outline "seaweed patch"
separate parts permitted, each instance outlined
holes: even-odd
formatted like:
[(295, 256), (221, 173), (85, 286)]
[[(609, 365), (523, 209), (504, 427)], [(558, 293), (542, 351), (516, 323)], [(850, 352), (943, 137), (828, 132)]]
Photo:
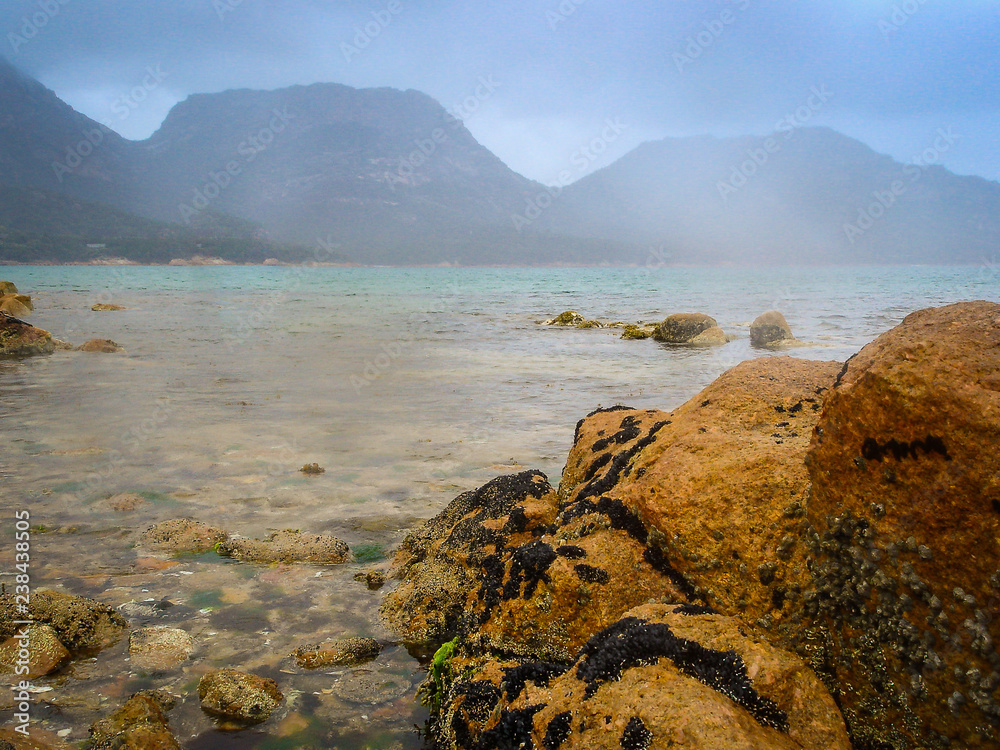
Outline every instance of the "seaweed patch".
[(513, 750), (519, 748), (524, 748), (530, 750), (534, 748), (532, 737), (534, 715), (544, 708), (544, 703), (516, 710), (504, 709), (496, 726), (482, 734), (473, 747), (477, 750)]
[(916, 440), (909, 442), (901, 442), (893, 438), (885, 443), (880, 443), (875, 439), (870, 437), (865, 439), (861, 448), (861, 454), (866, 460), (881, 461), (888, 455), (900, 460), (907, 458), (918, 458), (918, 451), (922, 451), (926, 455), (937, 453), (950, 462), (951, 458), (941, 437), (928, 434), (925, 440)]
[(539, 686), (547, 687), (552, 678), (560, 676), (569, 670), (569, 666), (550, 662), (536, 661), (509, 668), (503, 668), (504, 676), (502, 683), (502, 689), (504, 697), (508, 702), (515, 700), (521, 695), (527, 682), (532, 682)]
[(547, 726), (546, 733), (543, 739), (543, 746), (548, 750), (557, 750), (568, 738), (571, 731), (571, 721), (572, 715), (570, 711), (565, 711), (554, 716)]
[(556, 554), (569, 559), (581, 559), (587, 556), (586, 551), (581, 547), (574, 545), (562, 545), (556, 549)]
[(540, 540), (535, 540), (516, 549), (511, 556), (511, 567), (509, 577), (503, 588), (503, 599), (508, 600), (518, 598), (521, 594), (521, 585), (525, 583), (523, 597), (527, 599), (533, 596), (539, 582), (550, 582), (547, 570), (555, 560), (557, 556), (552, 546)]
[(653, 737), (652, 733), (645, 725), (641, 718), (637, 716), (633, 716), (629, 721), (620, 739), (620, 745), (623, 750), (649, 750)]
[(641, 429), (636, 417), (632, 415), (623, 419), (619, 428), (619, 432), (607, 437), (595, 441), (592, 447), (592, 452), (599, 452), (605, 450), (613, 444), (621, 445), (636, 439), (641, 433)]
[(788, 717), (773, 701), (757, 693), (748, 675), (745, 663), (735, 651), (717, 651), (706, 648), (695, 642), (675, 636), (667, 625), (649, 622), (633, 617), (627, 617), (592, 636), (580, 652), (576, 672), (577, 678), (586, 683), (585, 699), (591, 698), (605, 681), (621, 679), (622, 673), (633, 667), (655, 664), (659, 658), (668, 658), (684, 674), (699, 681), (726, 696), (745, 709), (762, 725), (788, 732)]

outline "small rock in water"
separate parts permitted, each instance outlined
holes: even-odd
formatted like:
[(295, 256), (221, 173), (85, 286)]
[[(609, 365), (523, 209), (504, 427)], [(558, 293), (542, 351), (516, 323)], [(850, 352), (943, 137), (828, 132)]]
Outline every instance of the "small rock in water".
[(132, 631), (129, 640), (129, 654), (133, 665), (141, 669), (154, 670), (164, 670), (169, 669), (186, 660), (194, 649), (194, 641), (190, 634), (180, 629), (167, 627), (150, 627)]
[(181, 518), (167, 520), (150, 527), (141, 535), (141, 542), (147, 546), (176, 554), (205, 552), (226, 539), (227, 535), (225, 531), (191, 519)]
[[(61, 667), (70, 657), (70, 653), (60, 641), (55, 630), (51, 626), (35, 624), (17, 632), (0, 645), (0, 672), (15, 673), (28, 679), (52, 673)], [(27, 647), (28, 657), (27, 665), (21, 662), (19, 654)], [(19, 638), (20, 633), (27, 635), (27, 639)], [(25, 667), (27, 672), (22, 672)]]
[(307, 464), (301, 467), (300, 472), (309, 475), (314, 475), (324, 473), (326, 470), (317, 463), (310, 463), (312, 464)]
[(665, 343), (676, 344), (694, 343), (692, 340), (709, 329), (718, 327), (716, 320), (710, 316), (700, 313), (675, 313), (667, 317), (656, 329), (653, 335), (654, 340)]
[(571, 326), (576, 326), (585, 322), (585, 317), (574, 311), (568, 310), (551, 319), (544, 321), (544, 325)]
[(125, 353), (125, 349), (115, 342), (109, 339), (92, 339), (77, 347), (77, 351), (100, 353)]
[(172, 709), (177, 701), (171, 696), (162, 690), (144, 690), (132, 696), (108, 718), (97, 721), (90, 727), (91, 750), (180, 750), (180, 746), (168, 726), (166, 712)]
[(201, 678), (198, 689), (199, 697), (203, 710), (219, 716), (246, 722), (258, 723), (265, 721), (285, 698), (275, 682), (270, 679), (228, 668), (224, 668), (207, 674)]
[(107, 303), (96, 303), (91, 308), (92, 311), (119, 311), (127, 309), (126, 307), (120, 305)]
[(363, 572), (355, 573), (354, 579), (365, 583), (370, 590), (375, 590), (379, 589), (385, 584), (386, 578), (383, 572), (376, 570), (369, 570)]
[(381, 651), (381, 645), (374, 639), (366, 637), (346, 637), (313, 645), (299, 647), (292, 654), (300, 666), (311, 669), (325, 666), (359, 664), (375, 659)]
[(102, 649), (118, 641), (129, 624), (118, 612), (94, 600), (46, 589), (38, 589), (32, 593), (26, 613), (11, 593), (0, 595), (0, 634), (8, 636), (17, 632), (15, 621), (31, 620), (36, 623), (50, 625), (55, 631), (59, 641), (71, 652), (87, 649)]
[(0, 312), (0, 356), (8, 356), (19, 357), (52, 353), (56, 347), (51, 335), (48, 331), (37, 328), (4, 312)]
[(794, 342), (795, 339), (787, 322), (780, 312), (772, 310), (764, 313), (756, 318), (752, 323), (750, 329), (750, 336), (751, 344), (756, 347), (769, 348)]
[(107, 502), (113, 510), (120, 512), (130, 512), (147, 502), (145, 498), (136, 493), (119, 493), (108, 498)]
[(265, 539), (232, 538), (222, 542), (217, 547), (219, 554), (235, 557), (242, 560), (267, 563), (282, 562), (306, 562), (326, 564), (336, 564), (346, 562), (350, 556), (350, 550), (347, 544), (338, 538), (330, 535), (302, 533), (296, 530), (286, 529), (272, 534)]
[(18, 294), (18, 290), (14, 283), (9, 281), (4, 280), (0, 280), (0, 296), (4, 296), (9, 295)]

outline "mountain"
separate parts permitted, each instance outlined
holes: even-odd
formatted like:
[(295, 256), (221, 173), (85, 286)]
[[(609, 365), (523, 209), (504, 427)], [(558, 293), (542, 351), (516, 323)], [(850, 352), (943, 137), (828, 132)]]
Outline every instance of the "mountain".
[(514, 173), (431, 98), (419, 92), (316, 84), (271, 91), (240, 90), (194, 95), (174, 107), (156, 133), (141, 143), (127, 140), (73, 110), (50, 91), (0, 58), (0, 228), (7, 227), (0, 261), (16, 246), (21, 257), (87, 257), (86, 246), (128, 239), (115, 247), (149, 260), (211, 241), (232, 257), (347, 258), (364, 263), (401, 264), (456, 262), (467, 264), (603, 263), (975, 262), (994, 257), (1000, 242), (1000, 185), (975, 177), (959, 177), (932, 163), (952, 145), (953, 136), (941, 130), (926, 164), (902, 164), (826, 127), (790, 129), (765, 137), (668, 139), (643, 144), (613, 164), (561, 189), (548, 188)]
[(950, 147), (954, 137), (944, 129), (936, 134), (926, 163), (903, 164), (831, 129), (813, 127), (776, 133), (770, 136), (721, 139), (706, 137), (669, 139), (645, 143), (611, 165), (568, 186), (539, 221), (551, 232), (615, 240), (645, 247), (645, 262), (858, 263), (975, 263), (994, 256), (1000, 244), (1000, 184), (975, 177), (959, 177), (931, 162)]

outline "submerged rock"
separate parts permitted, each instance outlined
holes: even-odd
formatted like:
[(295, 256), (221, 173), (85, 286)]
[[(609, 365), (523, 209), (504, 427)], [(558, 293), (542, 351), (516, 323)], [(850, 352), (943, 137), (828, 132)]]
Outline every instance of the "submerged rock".
[(49, 674), (59, 669), (71, 657), (70, 653), (59, 640), (56, 631), (48, 625), (36, 624), (19, 629), (15, 634), (0, 644), (0, 672), (15, 674), (27, 679)]
[(92, 311), (120, 311), (128, 309), (123, 306), (115, 304), (105, 303), (96, 303), (91, 308)]
[(365, 583), (369, 590), (378, 590), (386, 583), (386, 577), (384, 573), (378, 570), (373, 569), (363, 572), (359, 572), (354, 575), (354, 579)]
[(5, 356), (19, 357), (52, 353), (56, 347), (50, 333), (0, 311), (0, 357)]
[(190, 634), (177, 628), (165, 627), (149, 627), (133, 631), (129, 638), (129, 654), (132, 664), (139, 669), (154, 670), (164, 670), (172, 668), (188, 659), (194, 648), (194, 640)]
[(576, 326), (586, 321), (584, 317), (575, 311), (568, 310), (551, 319), (544, 321), (543, 325), (572, 326)]
[(176, 702), (172, 696), (160, 690), (144, 690), (132, 696), (108, 718), (97, 721), (91, 726), (89, 747), (93, 750), (180, 750), (180, 745), (169, 728), (166, 713), (173, 708)]
[(351, 555), (348, 545), (337, 537), (325, 534), (315, 534), (303, 533), (297, 530), (286, 529), (273, 533), (265, 539), (230, 538), (220, 543), (216, 548), (219, 554), (235, 557), (242, 560), (255, 562), (270, 563), (282, 562), (286, 563), (303, 562), (326, 564), (339, 564), (347, 561)]
[(0, 295), (0, 312), (4, 312), (15, 317), (27, 315), (34, 310), (30, 295), (15, 294)]
[(982, 748), (1000, 745), (1000, 620), (997, 605), (1000, 595), (1000, 365), (1000, 304), (973, 302), (915, 312), (867, 346), (846, 363), (816, 429), (809, 456), (812, 496), (806, 508), (816, 535), (812, 546), (814, 583), (808, 598), (818, 665), (839, 688), (839, 699), (857, 742), (864, 746)]
[(687, 344), (707, 330), (718, 326), (715, 319), (707, 315), (699, 313), (677, 313), (669, 316), (658, 326), (653, 336), (654, 340), (665, 343), (676, 344)]
[(205, 674), (199, 682), (198, 693), (202, 708), (207, 712), (222, 717), (250, 723), (264, 722), (285, 698), (275, 682), (270, 679), (232, 669), (225, 668)]
[(795, 339), (787, 322), (780, 312), (772, 310), (759, 315), (751, 324), (750, 331), (750, 340), (753, 347), (772, 348), (793, 343)]
[(690, 605), (646, 605), (627, 612), (624, 617), (593, 636), (570, 663), (488, 661), (456, 664), (443, 701), (444, 709), (433, 728), (442, 746), (472, 747), (603, 748), (611, 749), (679, 746), (709, 750), (737, 748), (768, 750), (849, 750), (850, 744), (837, 708), (824, 686), (797, 656), (771, 647), (759, 638), (747, 634), (739, 621)]
[(292, 655), (300, 666), (311, 669), (334, 665), (352, 665), (361, 664), (377, 658), (381, 651), (382, 647), (375, 639), (366, 637), (345, 637), (315, 645), (303, 646), (296, 649)]
[(625, 324), (621, 338), (628, 340), (641, 340), (653, 337), (657, 328), (656, 324)]
[(317, 463), (312, 463), (310, 464), (303, 465), (299, 471), (304, 474), (310, 475), (314, 475), (324, 473), (326, 470)]
[(92, 339), (77, 347), (77, 351), (101, 353), (125, 353), (125, 349), (115, 342), (109, 339)]
[(227, 533), (221, 529), (187, 518), (180, 518), (160, 522), (148, 528), (139, 538), (142, 545), (175, 554), (201, 553), (212, 549), (227, 538)]
[(0, 595), (0, 638), (6, 639), (18, 632), (16, 621), (31, 620), (38, 624), (46, 624), (52, 627), (61, 643), (71, 652), (104, 648), (118, 641), (128, 626), (127, 621), (114, 610), (93, 600), (56, 591), (40, 589), (32, 592), (27, 612), (22, 611), (14, 596), (10, 594)]

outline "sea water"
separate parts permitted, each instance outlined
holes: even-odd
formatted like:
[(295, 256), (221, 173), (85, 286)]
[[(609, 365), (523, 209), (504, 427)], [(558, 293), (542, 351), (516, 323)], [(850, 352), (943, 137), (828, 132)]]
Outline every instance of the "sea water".
[[(32, 323), (75, 345), (94, 337), (113, 339), (127, 350), (118, 355), (60, 351), (50, 356), (0, 362), (0, 580), (12, 585), (14, 512), (31, 512), (31, 583), (91, 597), (128, 613), (131, 626), (166, 625), (187, 629), (198, 644), (191, 659), (175, 669), (153, 674), (131, 667), (125, 641), (35, 683), (46, 688), (33, 712), (37, 727), (81, 741), (90, 725), (140, 688), (162, 687), (183, 698), (169, 719), (182, 744), (190, 748), (419, 747), (415, 726), (425, 718), (414, 697), (422, 672), (419, 663), (377, 623), (378, 593), (352, 576), (386, 561), (408, 530), (442, 509), (453, 497), (502, 473), (538, 468), (557, 484), (576, 421), (599, 405), (673, 409), (729, 368), (750, 357), (783, 355), (842, 361), (914, 310), (963, 300), (1000, 298), (1000, 268), (985, 262), (982, 266), (745, 269), (668, 267), (608, 268), (59, 267), (3, 267), (0, 275), (34, 297)], [(286, 528), (335, 534), (351, 544), (357, 561), (341, 566), (268, 566), (234, 563), (211, 554), (171, 561), (149, 556), (137, 544), (138, 534), (156, 521), (188, 516), (248, 537)], [(197, 680), (207, 671), (225, 665), (275, 678), (287, 696), (283, 706), (263, 728), (225, 732), (197, 706)], [(570, 308), (599, 321), (655, 322), (674, 312), (710, 313), (735, 340), (721, 347), (691, 349), (620, 339), (620, 329), (563, 329), (538, 323)], [(294, 647), (346, 635), (373, 635), (387, 646), (376, 661), (360, 667), (303, 670), (289, 657)], [(802, 345), (776, 354), (750, 348), (748, 332), (751, 319), (770, 308), (782, 311)], [(108, 498), (127, 491), (143, 498), (132, 510), (116, 510)], [(97, 301), (125, 305), (121, 312), (91, 312)], [(326, 473), (307, 477), (298, 468), (315, 461)]]

